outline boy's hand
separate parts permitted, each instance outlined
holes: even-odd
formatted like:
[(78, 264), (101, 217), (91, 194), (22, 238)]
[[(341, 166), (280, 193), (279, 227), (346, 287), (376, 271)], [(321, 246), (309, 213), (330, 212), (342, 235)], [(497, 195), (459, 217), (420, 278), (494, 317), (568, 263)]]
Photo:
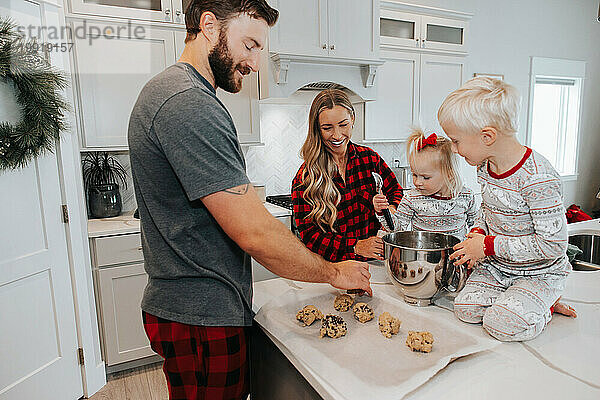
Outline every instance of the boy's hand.
[(387, 199), (385, 195), (378, 193), (373, 198), (373, 202), (374, 208), (377, 214), (381, 214), (383, 210), (389, 207), (389, 204)]
[(339, 289), (359, 289), (365, 292), (370, 296), (372, 296), (372, 290), (369, 283), (370, 276), (368, 264), (365, 262), (361, 262), (353, 260), (341, 261), (343, 262), (332, 263), (335, 273), (331, 280), (330, 285)]
[(465, 241), (461, 242), (452, 248), (456, 251), (450, 255), (450, 259), (453, 260), (455, 265), (461, 265), (467, 263), (467, 268), (469, 269), (474, 267), (475, 263), (485, 257), (484, 248), (484, 243), (485, 235), (477, 233), (470, 233)]

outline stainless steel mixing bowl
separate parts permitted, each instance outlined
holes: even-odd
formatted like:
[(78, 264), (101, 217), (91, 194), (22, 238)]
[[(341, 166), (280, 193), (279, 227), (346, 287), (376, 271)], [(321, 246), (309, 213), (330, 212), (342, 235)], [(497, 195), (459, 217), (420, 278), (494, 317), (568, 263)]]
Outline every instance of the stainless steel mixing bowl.
[(456, 237), (439, 233), (412, 231), (404, 231), (391, 233), (383, 236), (385, 264), (392, 282), (401, 292), (406, 302), (412, 305), (421, 306), (429, 305), (435, 294), (443, 288), (453, 292), (459, 291), (463, 288), (467, 278), (465, 266), (457, 266), (449, 259), (449, 255), (453, 253), (452, 247), (461, 241)]

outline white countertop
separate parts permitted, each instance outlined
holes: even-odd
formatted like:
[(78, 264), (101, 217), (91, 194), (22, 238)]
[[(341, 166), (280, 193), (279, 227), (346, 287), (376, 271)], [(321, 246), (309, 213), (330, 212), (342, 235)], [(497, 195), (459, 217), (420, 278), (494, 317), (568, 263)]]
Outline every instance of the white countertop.
[[(569, 277), (565, 299), (578, 310), (580, 316), (574, 320), (557, 314), (542, 334), (534, 340), (523, 343), (501, 343), (493, 349), (457, 359), (420, 387), (404, 398), (413, 400), (466, 399), (506, 400), (511, 399), (600, 399), (600, 387), (589, 381), (590, 374), (599, 371), (596, 357), (600, 352), (600, 290), (589, 290), (594, 287), (600, 289), (600, 272), (576, 272)], [(253, 309), (256, 313), (261, 306), (290, 289), (322, 285), (305, 283), (279, 278), (254, 283)], [(328, 389), (328, 384), (314, 374), (309, 366), (302, 363), (277, 340), (271, 336), (272, 340), (295, 367), (324, 399), (336, 399), (333, 390)], [(420, 309), (426, 314), (446, 318), (455, 318), (450, 312), (434, 306)], [(374, 292), (381, 291), (399, 297), (392, 285), (374, 285)], [(464, 328), (477, 335), (487, 335), (480, 325), (464, 324)], [(576, 366), (572, 368), (553, 364), (557, 359), (560, 364), (562, 357), (568, 359), (566, 364)]]
[(586, 234), (595, 233), (600, 235), (600, 219), (595, 219), (591, 220), (568, 224), (568, 231), (569, 235), (580, 234)]
[(88, 237), (92, 238), (96, 237), (136, 233), (140, 233), (140, 220), (133, 217), (133, 212), (129, 212), (116, 217), (97, 219), (88, 219)]
[[(116, 217), (100, 219), (88, 219), (88, 237), (90, 238), (135, 233), (140, 233), (140, 220), (133, 218), (133, 212), (129, 212)], [(275, 217), (283, 217), (291, 215), (291, 211), (276, 205), (269, 203), (264, 203), (266, 209)]]

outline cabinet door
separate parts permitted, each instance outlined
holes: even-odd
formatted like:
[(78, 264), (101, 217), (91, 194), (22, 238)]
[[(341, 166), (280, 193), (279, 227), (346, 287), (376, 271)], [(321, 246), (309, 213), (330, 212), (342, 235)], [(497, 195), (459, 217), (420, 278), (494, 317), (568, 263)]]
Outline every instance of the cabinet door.
[(379, 1), (369, 0), (327, 0), (328, 18), (328, 32), (329, 56), (335, 57), (357, 59), (369, 59), (378, 58), (379, 54)]
[[(257, 282), (269, 279), (278, 278), (280, 277), (270, 271), (265, 267), (256, 261), (255, 259), (251, 258), (252, 272), (252, 276), (253, 282)], [(291, 216), (279, 216), (281, 217), (276, 217), (279, 221), (283, 223), (288, 229), (291, 229)]]
[(105, 362), (109, 366), (150, 356), (155, 355), (151, 348), (143, 327), (140, 305), (144, 290), (147, 283), (147, 275), (144, 270), (143, 263), (107, 268), (98, 270), (99, 294), (100, 306), (103, 325)]
[[(75, 60), (79, 93), (83, 139), (82, 147), (90, 149), (97, 148), (126, 148), (129, 116), (142, 88), (150, 78), (162, 71), (174, 62), (174, 46), (173, 33), (167, 30), (142, 25), (124, 26), (112, 26), (99, 23), (93, 23), (97, 28), (112, 34), (89, 37), (91, 21), (74, 24), (74, 29), (81, 28), (81, 32), (75, 40)], [(84, 29), (87, 22), (88, 30)], [(120, 28), (125, 28), (118, 34)]]
[(377, 82), (377, 94), (376, 101), (365, 102), (365, 132), (364, 136), (365, 142), (379, 142), (392, 141), (396, 142), (405, 140), (410, 133), (410, 127), (415, 124), (417, 113), (420, 59), (418, 54), (382, 51), (381, 55), (385, 62), (382, 66), (378, 67), (376, 78)]
[[(217, 89), (217, 96), (223, 103), (230, 113), (237, 131), (239, 142), (243, 144), (260, 144), (260, 121), (259, 106), (258, 102), (259, 98), (259, 80), (258, 73), (251, 73), (243, 79), (242, 91), (234, 94)], [(175, 34), (176, 50), (177, 58), (180, 57), (184, 47), (185, 31), (177, 31)]]
[(467, 29), (468, 23), (461, 21), (442, 18), (423, 16), (421, 27), (422, 47), (427, 49), (446, 50), (451, 51), (466, 52), (465, 38), (467, 37)]
[(171, 0), (137, 0), (133, 1), (127, 0), (70, 0), (71, 10), (74, 13), (116, 17), (121, 17), (154, 21), (171, 22), (173, 19), (173, 12)]
[(273, 52), (298, 55), (319, 56), (324, 56), (328, 55), (327, 30), (327, 0), (269, 0), (270, 4), (279, 11), (279, 19), (276, 25), (269, 32), (269, 51)]
[(443, 133), (437, 121), (437, 112), (441, 104), (448, 94), (461, 86), (464, 79), (464, 58), (460, 57), (429, 55), (421, 55), (421, 66), (419, 118), (423, 128), (426, 130), (432, 130), (438, 133)]
[(380, 43), (382, 47), (400, 47), (419, 48), (421, 37), (421, 17), (417, 15), (391, 10), (381, 10), (379, 22), (380, 26)]

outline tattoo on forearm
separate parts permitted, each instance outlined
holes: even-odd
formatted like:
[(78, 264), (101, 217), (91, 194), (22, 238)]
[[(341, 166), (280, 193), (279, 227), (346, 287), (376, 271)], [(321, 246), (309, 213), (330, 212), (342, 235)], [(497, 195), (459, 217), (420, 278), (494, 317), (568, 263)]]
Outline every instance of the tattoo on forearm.
[(237, 195), (244, 195), (248, 192), (249, 184), (245, 184), (237, 187), (224, 190), (224, 192)]

